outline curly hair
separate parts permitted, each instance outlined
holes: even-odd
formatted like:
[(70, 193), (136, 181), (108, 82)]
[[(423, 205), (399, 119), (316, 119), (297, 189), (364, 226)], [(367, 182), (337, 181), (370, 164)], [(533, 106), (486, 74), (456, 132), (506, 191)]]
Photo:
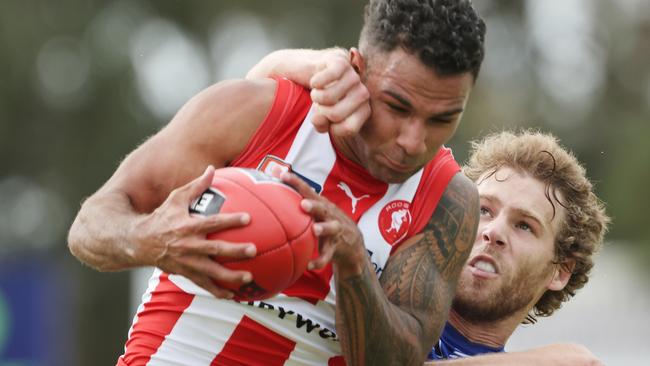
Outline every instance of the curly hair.
[[(536, 131), (525, 130), (518, 133), (503, 132), (490, 135), (480, 141), (472, 142), (472, 152), (468, 162), (463, 169), (464, 173), (475, 182), (492, 174), (502, 167), (506, 166), (531, 176), (546, 184), (546, 196), (556, 213), (554, 201), (566, 209), (566, 216), (555, 239), (555, 254), (554, 263), (562, 265), (572, 273), (566, 287), (559, 291), (547, 290), (533, 308), (523, 323), (532, 323), (536, 321), (535, 316), (549, 316), (588, 282), (590, 271), (594, 264), (592, 256), (601, 247), (610, 219), (606, 214), (604, 206), (593, 191), (593, 186), (585, 174), (585, 170), (572, 153), (562, 147), (554, 136)], [(572, 270), (567, 264), (567, 260), (576, 262)]]
[(469, 0), (372, 0), (365, 6), (364, 23), (359, 42), (360, 49), (365, 53), (375, 50), (389, 52), (399, 47), (412, 54), (417, 55), (424, 64), (442, 75), (454, 75), (471, 72), (474, 78), (477, 78), (484, 55), (484, 41), (486, 28), (484, 22), (477, 13)]

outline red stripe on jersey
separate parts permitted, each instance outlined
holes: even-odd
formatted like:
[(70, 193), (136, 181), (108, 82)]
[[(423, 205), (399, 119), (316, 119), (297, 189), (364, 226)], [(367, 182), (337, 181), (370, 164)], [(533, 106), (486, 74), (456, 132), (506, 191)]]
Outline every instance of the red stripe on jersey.
[[(451, 179), (460, 171), (460, 167), (454, 159), (450, 149), (442, 147), (431, 162), (425, 168), (421, 182), (432, 182), (432, 184), (424, 185), (421, 183), (416, 192), (415, 199), (412, 203), (411, 210), (411, 215), (414, 219), (409, 229), (408, 237), (411, 237), (422, 231), (432, 216)], [(391, 253), (394, 253), (400, 245), (398, 244), (392, 248)]]
[(131, 365), (145, 365), (163, 342), (166, 336), (171, 332), (179, 318), (192, 302), (194, 295), (186, 293), (169, 280), (167, 273), (160, 275), (159, 283), (153, 291), (150, 300), (144, 304), (143, 310), (137, 315), (137, 319), (125, 347), (125, 354), (121, 356), (118, 365), (126, 364)]
[(282, 366), (284, 364), (295, 347), (295, 342), (273, 331), (254, 321), (247, 316), (243, 316), (241, 320), (221, 351), (213, 360), (210, 365), (213, 366), (234, 366), (255, 365)]
[(244, 149), (229, 165), (234, 166), (255, 168), (268, 153), (281, 158), (285, 158), (303, 121), (311, 108), (312, 103), (308, 90), (286, 79), (278, 78), (275, 98), (271, 108), (264, 120), (257, 129)]
[[(330, 290), (330, 280), (333, 274), (332, 264), (328, 264), (324, 268), (317, 270), (306, 271), (293, 285), (281, 292), (287, 296), (298, 297), (314, 305), (320, 300), (324, 300)], [(315, 255), (312, 256), (312, 259), (317, 258), (318, 254), (318, 248), (315, 248)]]

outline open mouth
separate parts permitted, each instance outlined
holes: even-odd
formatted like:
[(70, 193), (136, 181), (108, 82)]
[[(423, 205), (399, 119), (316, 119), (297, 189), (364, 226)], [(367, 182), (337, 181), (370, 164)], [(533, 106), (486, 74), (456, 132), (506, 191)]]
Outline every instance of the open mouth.
[(499, 273), (498, 268), (495, 262), (491, 257), (483, 255), (478, 255), (471, 260), (468, 264), (472, 269), (474, 274), (481, 275), (485, 277), (489, 277), (497, 275)]

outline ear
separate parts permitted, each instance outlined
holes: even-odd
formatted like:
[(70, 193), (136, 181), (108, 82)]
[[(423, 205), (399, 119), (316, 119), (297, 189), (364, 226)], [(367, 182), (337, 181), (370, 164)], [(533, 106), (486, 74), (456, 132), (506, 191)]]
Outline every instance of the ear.
[(352, 66), (362, 79), (365, 76), (366, 66), (365, 60), (358, 49), (353, 47), (349, 51), (350, 62)]
[(550, 290), (555, 291), (559, 291), (563, 289), (567, 284), (571, 277), (573, 270), (575, 267), (575, 259), (568, 259), (563, 263), (562, 263), (555, 268), (553, 276), (550, 282), (547, 287)]

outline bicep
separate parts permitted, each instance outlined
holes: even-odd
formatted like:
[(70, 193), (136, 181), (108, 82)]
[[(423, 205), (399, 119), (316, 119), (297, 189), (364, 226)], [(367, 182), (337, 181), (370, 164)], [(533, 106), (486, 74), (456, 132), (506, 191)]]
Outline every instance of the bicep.
[(223, 167), (244, 148), (270, 108), (275, 90), (275, 82), (271, 80), (231, 81), (219, 83), (199, 93), (183, 106), (168, 125), (148, 139), (125, 158), (102, 190), (119, 190), (126, 194), (135, 208), (141, 212), (150, 212), (161, 204), (172, 190), (199, 176), (208, 165)]
[(475, 238), (478, 221), (478, 195), (475, 185), (462, 174), (457, 174), (451, 181), (439, 202), (431, 218), (421, 233), (408, 240), (388, 261), (380, 280), (389, 300), (418, 319), (427, 332), (438, 333), (443, 324), (453, 297), (458, 276), (471, 250)]

